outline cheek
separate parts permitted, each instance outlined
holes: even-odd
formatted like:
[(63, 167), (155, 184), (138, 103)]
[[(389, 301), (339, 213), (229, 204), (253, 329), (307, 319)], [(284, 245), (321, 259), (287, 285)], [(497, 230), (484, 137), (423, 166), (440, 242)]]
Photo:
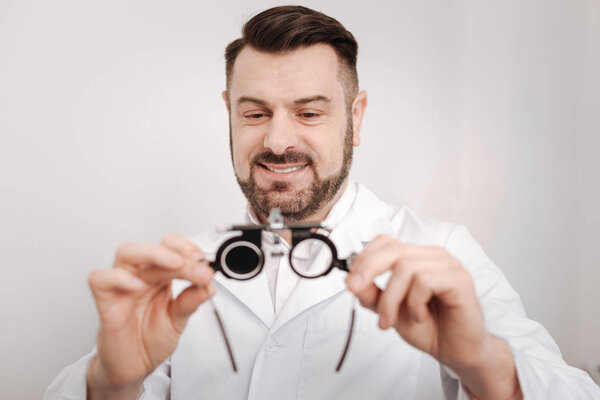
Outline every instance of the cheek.
[(232, 132), (232, 147), (233, 163), (236, 174), (241, 178), (245, 179), (249, 177), (250, 161), (256, 153), (258, 144), (261, 141), (256, 138), (256, 135), (252, 135), (251, 132), (239, 133)]
[(342, 167), (343, 159), (344, 139), (336, 137), (329, 140), (321, 140), (311, 143), (311, 148), (315, 150), (316, 160), (315, 160), (318, 166), (318, 173), (322, 178), (335, 174)]

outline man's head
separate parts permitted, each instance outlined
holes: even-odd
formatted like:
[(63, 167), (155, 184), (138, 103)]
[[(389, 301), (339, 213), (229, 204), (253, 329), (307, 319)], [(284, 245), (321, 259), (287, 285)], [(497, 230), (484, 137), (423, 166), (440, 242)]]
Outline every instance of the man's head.
[(249, 47), (264, 53), (284, 53), (319, 44), (329, 45), (335, 51), (340, 63), (339, 77), (344, 83), (347, 104), (349, 108), (358, 92), (359, 85), (356, 66), (357, 62), (358, 45), (353, 35), (338, 21), (322, 13), (300, 6), (281, 6), (266, 10), (258, 14), (245, 23), (242, 29), (242, 37), (235, 40), (228, 45), (225, 52), (226, 68), (226, 87), (229, 92), (235, 61), (242, 49)]
[(229, 44), (226, 51), (227, 89), (223, 94), (229, 111), (231, 152), (236, 177), (251, 206), (261, 219), (265, 219), (272, 208), (279, 207), (289, 222), (323, 218), (340, 194), (340, 190), (346, 182), (352, 158), (352, 145), (359, 145), (359, 131), (366, 104), (366, 92), (358, 93), (356, 62), (357, 45), (351, 33), (335, 20), (325, 15), (302, 7), (287, 6), (273, 8), (255, 16), (244, 25), (242, 37)]

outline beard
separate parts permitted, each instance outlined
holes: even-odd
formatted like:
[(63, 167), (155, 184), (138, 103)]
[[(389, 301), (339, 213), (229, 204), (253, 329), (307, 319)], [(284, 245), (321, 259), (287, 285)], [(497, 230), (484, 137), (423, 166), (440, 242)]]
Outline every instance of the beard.
[[(342, 165), (339, 171), (329, 177), (321, 178), (316, 171), (314, 160), (306, 153), (294, 151), (287, 151), (282, 154), (278, 155), (268, 151), (259, 154), (252, 159), (249, 178), (245, 180), (240, 179), (236, 172), (237, 182), (252, 208), (260, 216), (266, 219), (273, 208), (279, 208), (287, 223), (298, 222), (310, 217), (331, 201), (339, 191), (349, 174), (353, 156), (353, 136), (352, 121), (349, 117), (345, 134)], [(305, 168), (311, 167), (313, 174), (312, 184), (307, 188), (301, 189), (294, 189), (292, 185), (285, 182), (274, 182), (267, 188), (259, 187), (254, 177), (255, 165), (262, 163), (285, 164), (299, 162), (307, 164)], [(230, 146), (233, 154), (230, 129)]]

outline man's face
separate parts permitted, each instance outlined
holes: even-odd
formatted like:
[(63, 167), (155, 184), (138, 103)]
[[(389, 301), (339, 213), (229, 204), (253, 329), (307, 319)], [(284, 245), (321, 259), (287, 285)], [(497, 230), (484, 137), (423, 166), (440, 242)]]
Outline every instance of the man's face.
[(244, 48), (236, 59), (230, 85), (229, 98), (231, 151), (236, 178), (253, 209), (264, 219), (273, 207), (279, 207), (288, 221), (304, 220), (330, 206), (346, 180), (352, 159), (352, 145), (358, 143), (358, 134), (353, 134), (351, 114), (346, 112), (343, 83), (340, 79), (339, 63), (335, 51), (328, 45), (317, 45), (282, 54), (261, 53), (249, 47)]

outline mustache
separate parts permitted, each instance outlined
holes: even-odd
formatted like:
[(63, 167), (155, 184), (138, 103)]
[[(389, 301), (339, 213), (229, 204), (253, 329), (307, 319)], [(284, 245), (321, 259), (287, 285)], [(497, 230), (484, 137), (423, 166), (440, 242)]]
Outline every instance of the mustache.
[(252, 160), (252, 164), (267, 163), (277, 164), (300, 163), (305, 163), (309, 165), (313, 165), (313, 159), (308, 154), (296, 151), (287, 151), (282, 154), (276, 154), (270, 151), (266, 151), (256, 155)]

